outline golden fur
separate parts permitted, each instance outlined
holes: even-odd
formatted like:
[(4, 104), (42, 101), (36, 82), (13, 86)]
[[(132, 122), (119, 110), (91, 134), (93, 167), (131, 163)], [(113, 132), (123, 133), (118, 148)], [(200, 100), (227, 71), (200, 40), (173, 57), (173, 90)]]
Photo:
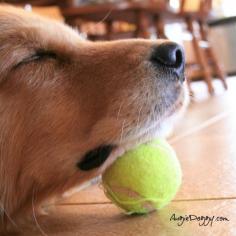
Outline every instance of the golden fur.
[[(6, 7), (0, 7), (0, 156), (0, 215), (5, 225), (16, 223), (19, 215), (32, 214), (32, 202), (37, 210), (42, 203), (50, 197), (61, 194), (71, 188), (102, 173), (122, 152), (136, 145), (159, 135), (162, 123), (169, 119), (178, 111), (182, 109), (185, 98), (183, 84), (178, 81), (169, 84), (162, 82), (167, 77), (171, 77), (171, 73), (167, 73), (163, 70), (157, 71), (149, 61), (153, 48), (164, 42), (163, 40), (154, 41), (144, 40), (131, 40), (95, 43), (81, 40), (77, 32), (66, 26), (14, 8)], [(77, 164), (88, 151), (105, 144), (114, 144), (115, 148), (103, 165), (90, 171), (82, 171), (77, 168)], [(170, 98), (165, 91), (172, 91), (175, 96)]]

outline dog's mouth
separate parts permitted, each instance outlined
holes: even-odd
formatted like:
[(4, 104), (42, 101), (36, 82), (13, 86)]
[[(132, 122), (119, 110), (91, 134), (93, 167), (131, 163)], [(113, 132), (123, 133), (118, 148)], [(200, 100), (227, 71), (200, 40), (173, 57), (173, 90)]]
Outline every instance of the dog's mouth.
[(84, 171), (88, 171), (99, 167), (107, 160), (113, 150), (114, 150), (115, 146), (116, 145), (102, 145), (94, 149), (87, 152), (82, 159), (77, 165), (78, 168)]
[[(99, 168), (106, 162), (107, 162), (106, 168), (107, 167), (114, 161), (114, 160), (120, 156), (126, 151), (130, 150), (138, 144), (144, 143), (148, 141), (149, 140), (145, 140), (145, 137), (138, 137), (140, 138), (136, 138), (130, 142), (127, 142), (126, 145), (121, 145), (124, 147), (118, 147), (120, 146), (110, 144), (108, 145), (102, 145), (87, 152), (83, 157), (81, 161), (77, 163), (77, 166), (80, 170), (85, 171), (90, 171)], [(123, 151), (118, 151), (121, 150)]]

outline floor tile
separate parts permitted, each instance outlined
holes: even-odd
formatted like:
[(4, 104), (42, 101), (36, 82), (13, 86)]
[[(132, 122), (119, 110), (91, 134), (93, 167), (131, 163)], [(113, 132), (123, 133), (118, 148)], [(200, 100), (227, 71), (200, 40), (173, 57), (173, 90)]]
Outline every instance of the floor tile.
[[(174, 202), (167, 207), (157, 212), (142, 216), (126, 216), (117, 208), (111, 204), (102, 204), (74, 206), (57, 206), (56, 210), (49, 216), (38, 218), (38, 223), (45, 235), (56, 236), (119, 236), (200, 236), (204, 235), (211, 236), (232, 236), (236, 235), (236, 200), (223, 200), (219, 201), (203, 201), (181, 202)], [(214, 221), (205, 226), (199, 226), (199, 224), (203, 224), (203, 221), (192, 220), (191, 222), (185, 222), (181, 227), (176, 224), (181, 224), (181, 220), (170, 220), (174, 213), (176, 218), (181, 217), (191, 214), (193, 219), (196, 216), (205, 216), (214, 217)], [(38, 235), (43, 235), (36, 227), (33, 232), (29, 231), (24, 233), (25, 236)], [(230, 221), (215, 221), (218, 216), (225, 217)], [(208, 220), (204, 222), (207, 224)]]

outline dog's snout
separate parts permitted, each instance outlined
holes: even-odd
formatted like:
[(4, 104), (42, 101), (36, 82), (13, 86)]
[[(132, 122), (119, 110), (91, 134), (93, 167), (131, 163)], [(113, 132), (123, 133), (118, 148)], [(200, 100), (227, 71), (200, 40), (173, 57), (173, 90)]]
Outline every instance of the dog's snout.
[(181, 73), (184, 67), (185, 59), (183, 50), (181, 46), (177, 44), (172, 42), (167, 42), (169, 43), (164, 43), (155, 48), (152, 54), (151, 59), (151, 60), (154, 64), (155, 65), (162, 65), (162, 66), (175, 69), (177, 73)]

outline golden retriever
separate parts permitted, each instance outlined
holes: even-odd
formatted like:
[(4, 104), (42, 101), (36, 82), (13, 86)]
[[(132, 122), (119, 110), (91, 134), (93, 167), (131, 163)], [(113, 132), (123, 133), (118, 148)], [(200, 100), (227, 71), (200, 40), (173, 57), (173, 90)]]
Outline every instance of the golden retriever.
[(76, 31), (67, 26), (15, 8), (7, 7), (0, 7), (0, 216), (2, 228), (11, 225), (17, 224), (17, 220), (23, 216), (32, 214), (32, 201), (37, 211), (44, 201), (54, 196), (60, 195), (73, 187), (101, 174), (115, 159), (128, 149), (162, 135), (162, 128), (168, 124), (184, 109), (187, 100), (184, 79), (184, 54), (182, 48), (175, 43), (163, 40), (128, 40), (108, 42), (93, 42), (82, 40)]

